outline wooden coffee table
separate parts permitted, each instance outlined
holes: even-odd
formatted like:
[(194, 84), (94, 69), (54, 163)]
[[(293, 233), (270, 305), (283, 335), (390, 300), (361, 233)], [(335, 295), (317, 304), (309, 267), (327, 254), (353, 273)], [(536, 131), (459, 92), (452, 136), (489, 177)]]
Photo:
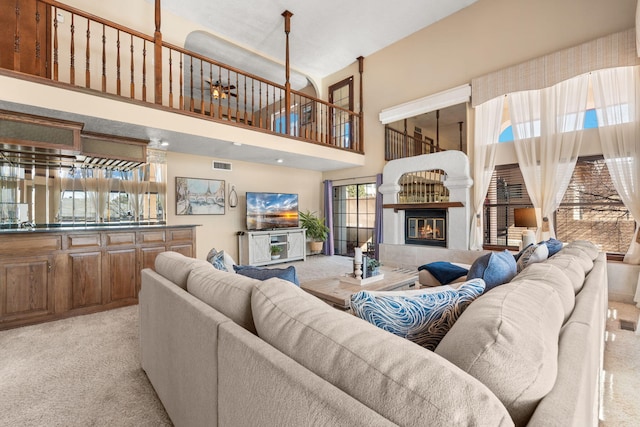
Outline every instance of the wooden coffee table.
[(410, 289), (415, 287), (418, 279), (418, 271), (410, 269), (391, 269), (381, 268), (384, 278), (378, 281), (364, 285), (360, 285), (343, 282), (337, 277), (308, 281), (301, 284), (302, 289), (312, 294), (338, 309), (346, 310), (350, 309), (350, 300), (352, 295), (362, 290), (377, 291), (387, 291), (403, 289)]

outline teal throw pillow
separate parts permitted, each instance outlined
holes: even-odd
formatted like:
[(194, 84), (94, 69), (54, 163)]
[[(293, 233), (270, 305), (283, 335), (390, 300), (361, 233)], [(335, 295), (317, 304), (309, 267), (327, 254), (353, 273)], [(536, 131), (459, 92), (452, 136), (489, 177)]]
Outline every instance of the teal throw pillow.
[(482, 278), (486, 284), (486, 291), (510, 281), (517, 273), (517, 267), (515, 258), (508, 250), (501, 252), (490, 252), (476, 259), (469, 269), (467, 279)]
[(382, 329), (404, 338), (433, 351), (458, 318), (470, 303), (483, 293), (486, 285), (482, 279), (475, 279), (464, 283), (456, 288), (445, 286), (416, 290), (379, 292), (371, 291), (361, 291), (351, 296), (351, 307), (355, 315)]
[(546, 246), (548, 250), (548, 257), (550, 257), (554, 255), (560, 251), (563, 247), (563, 243), (560, 241), (553, 238), (551, 238), (547, 240), (540, 243), (546, 245)]
[(288, 281), (298, 286), (299, 286), (299, 282), (294, 265), (284, 268), (267, 268), (247, 266), (242, 266), (234, 265), (233, 267), (236, 273), (259, 280), (266, 280), (275, 277)]

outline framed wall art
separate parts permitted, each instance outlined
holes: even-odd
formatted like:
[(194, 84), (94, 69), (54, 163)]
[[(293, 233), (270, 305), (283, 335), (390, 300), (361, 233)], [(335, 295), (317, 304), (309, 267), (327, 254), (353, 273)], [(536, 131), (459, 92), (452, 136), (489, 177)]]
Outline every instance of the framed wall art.
[(225, 215), (225, 180), (194, 178), (176, 177), (176, 215)]

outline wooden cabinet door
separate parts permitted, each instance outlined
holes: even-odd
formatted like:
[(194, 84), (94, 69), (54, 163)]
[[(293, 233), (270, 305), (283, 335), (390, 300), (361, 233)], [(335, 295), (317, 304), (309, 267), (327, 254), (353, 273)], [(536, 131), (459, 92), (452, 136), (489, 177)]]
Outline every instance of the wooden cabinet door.
[(31, 257), (27, 260), (13, 260), (0, 263), (0, 322), (19, 318), (25, 319), (54, 313), (54, 292), (51, 288), (50, 273), (51, 259), (47, 256)]
[(298, 231), (289, 232), (287, 236), (288, 250), (288, 258), (295, 258), (304, 257), (306, 247), (306, 243), (303, 230)]
[[(51, 64), (51, 7), (35, 0), (1, 0), (0, 5), (0, 67), (25, 73), (46, 77), (50, 77), (50, 69), (47, 69), (47, 63)], [(16, 29), (18, 33), (18, 46), (16, 46)]]
[(105, 258), (103, 261), (103, 267), (105, 271), (103, 283), (103, 296), (106, 302), (110, 302), (132, 298), (136, 297), (136, 248), (128, 248), (130, 249), (109, 250), (105, 252)]
[(139, 253), (140, 263), (140, 270), (137, 271), (137, 292), (141, 291), (140, 290), (141, 284), (141, 270), (145, 268), (149, 268), (154, 269), (156, 256), (161, 253), (165, 251), (164, 245), (159, 247), (147, 247), (141, 248)]
[(86, 253), (73, 253), (69, 255), (71, 266), (71, 308), (77, 308), (101, 304), (102, 303), (101, 280), (101, 252), (88, 252)]
[(252, 265), (256, 263), (260, 263), (267, 262), (271, 260), (271, 240), (270, 235), (266, 234), (250, 234), (248, 239), (249, 249), (249, 264)]

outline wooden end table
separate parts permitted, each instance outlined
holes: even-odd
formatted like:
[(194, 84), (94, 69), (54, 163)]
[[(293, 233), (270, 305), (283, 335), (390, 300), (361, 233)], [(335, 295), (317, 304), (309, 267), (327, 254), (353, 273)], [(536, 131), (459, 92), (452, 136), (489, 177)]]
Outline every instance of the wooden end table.
[(350, 310), (350, 300), (352, 295), (362, 290), (377, 291), (390, 291), (394, 290), (415, 288), (418, 278), (418, 271), (410, 269), (391, 269), (381, 268), (384, 278), (378, 281), (364, 285), (358, 285), (340, 281), (339, 277), (335, 277), (308, 281), (301, 284), (301, 288), (307, 292), (312, 294), (338, 309), (345, 310)]

